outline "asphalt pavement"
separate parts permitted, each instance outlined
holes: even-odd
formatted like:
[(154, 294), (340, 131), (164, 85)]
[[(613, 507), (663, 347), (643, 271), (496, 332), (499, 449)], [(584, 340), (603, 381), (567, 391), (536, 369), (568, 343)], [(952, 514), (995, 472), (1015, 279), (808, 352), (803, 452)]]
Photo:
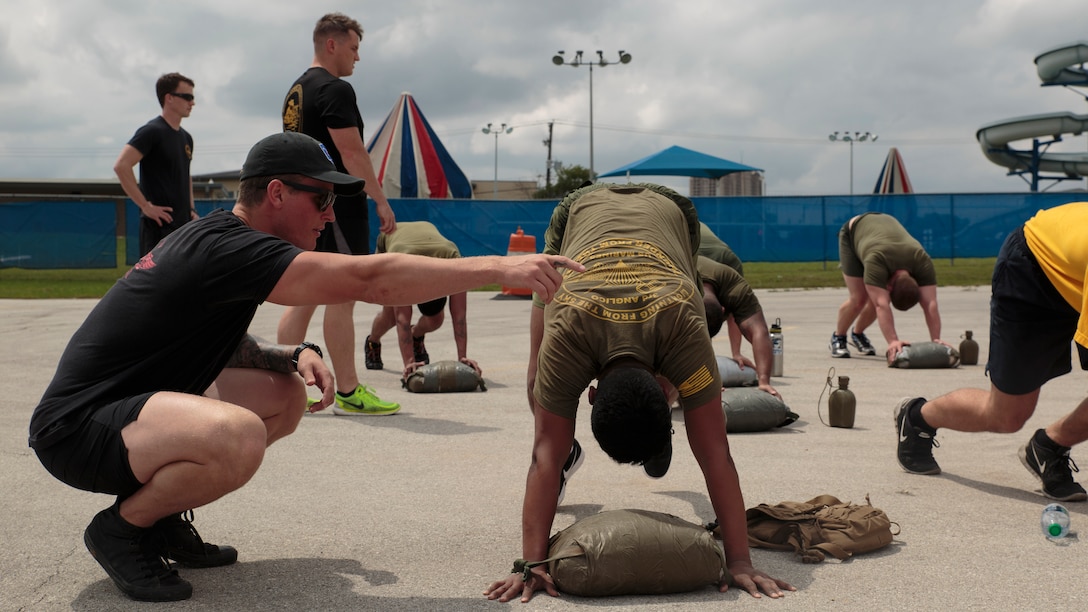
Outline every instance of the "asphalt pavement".
[[(381, 396), (402, 403), (401, 413), (385, 417), (339, 417), (329, 411), (306, 416), (295, 434), (271, 446), (260, 470), (246, 487), (196, 511), (196, 526), (207, 541), (233, 545), (240, 551), (237, 565), (181, 572), (195, 586), (192, 600), (169, 604), (141, 604), (125, 599), (86, 551), (81, 534), (92, 516), (113, 499), (72, 489), (48, 476), (27, 445), (27, 422), (69, 337), (95, 302), (91, 300), (1, 300), (0, 405), (0, 610), (101, 610), (145, 608), (199, 610), (700, 610), (704, 609), (785, 610), (845, 609), (1070, 610), (1088, 607), (1085, 544), (1073, 536), (1058, 546), (1044, 539), (1038, 521), (1046, 500), (1015, 454), (1031, 433), (1070, 410), (1085, 396), (1085, 374), (1078, 370), (1046, 385), (1034, 418), (1017, 434), (940, 432), (935, 455), (944, 472), (936, 477), (905, 474), (896, 463), (892, 408), (903, 395), (933, 396), (964, 386), (988, 388), (983, 365), (937, 370), (890, 370), (880, 357), (829, 358), (827, 344), (845, 289), (756, 291), (769, 321), (781, 318), (785, 343), (784, 376), (772, 379), (799, 421), (769, 432), (729, 435), (747, 506), (805, 500), (824, 493), (881, 507), (901, 529), (890, 547), (846, 561), (804, 565), (791, 553), (754, 549), (755, 566), (798, 587), (778, 602), (708, 588), (684, 594), (593, 599), (539, 594), (529, 604), (489, 602), (481, 593), (491, 581), (504, 577), (520, 552), (520, 514), (533, 433), (524, 389), (530, 301), (486, 292), (469, 293), (469, 355), (483, 367), (488, 392), (413, 395), (400, 387), (394, 336), (388, 336), (384, 372), (363, 370), (362, 343), (378, 306), (360, 303), (356, 312), (360, 374)], [(586, 417), (576, 427), (586, 453), (586, 463), (570, 482), (553, 529), (604, 510), (636, 508), (666, 512), (699, 524), (714, 518), (703, 480), (685, 440), (682, 414), (675, 411), (676, 441), (672, 468), (664, 479), (649, 480), (640, 468), (615, 464), (595, 444)], [(956, 344), (965, 330), (972, 329), (985, 357), (988, 346), (988, 287), (950, 287), (938, 291), (945, 339)], [(827, 378), (847, 375), (858, 402), (854, 428), (827, 427)], [(922, 314), (916, 310), (895, 314), (901, 337), (927, 340)], [(449, 324), (426, 339), (433, 360), (456, 358)], [(251, 331), (272, 339), (282, 307), (262, 305)], [(1071, 503), (1072, 528), (1088, 534), (1088, 503)], [(309, 339), (323, 345), (320, 314), (312, 321)], [(729, 354), (725, 335), (714, 340), (718, 354)], [(1072, 456), (1088, 465), (1086, 449), (1075, 448)]]

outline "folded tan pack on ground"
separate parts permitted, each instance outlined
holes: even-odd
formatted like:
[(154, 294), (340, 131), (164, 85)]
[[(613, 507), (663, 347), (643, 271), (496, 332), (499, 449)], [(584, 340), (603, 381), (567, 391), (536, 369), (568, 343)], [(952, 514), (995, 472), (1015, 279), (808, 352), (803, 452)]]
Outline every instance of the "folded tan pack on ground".
[(403, 380), (401, 385), (409, 391), (416, 393), (437, 393), (474, 391), (478, 388), (483, 391), (487, 391), (484, 381), (471, 366), (457, 361), (448, 360), (436, 362), (420, 367)]
[(628, 509), (603, 512), (578, 521), (552, 537), (549, 544), (548, 570), (558, 589), (565, 593), (581, 596), (602, 596), (679, 593), (719, 584), (723, 576), (728, 576), (722, 549), (705, 528), (668, 514), (649, 511)]
[(781, 400), (757, 388), (724, 388), (722, 395), (722, 406), (726, 419), (727, 433), (739, 433), (763, 431), (787, 425), (797, 420), (800, 416), (791, 411)]
[(899, 533), (899, 527), (881, 510), (872, 506), (867, 495), (864, 504), (846, 503), (831, 495), (820, 495), (806, 502), (787, 501), (774, 505), (761, 504), (746, 511), (749, 544), (753, 546), (795, 552), (804, 563), (820, 563), (830, 554), (840, 561), (855, 555), (880, 549), (893, 542), (893, 536)]
[(906, 345), (889, 365), (891, 367), (906, 369), (928, 369), (953, 368), (959, 366), (960, 358), (957, 349), (935, 342), (922, 342)]

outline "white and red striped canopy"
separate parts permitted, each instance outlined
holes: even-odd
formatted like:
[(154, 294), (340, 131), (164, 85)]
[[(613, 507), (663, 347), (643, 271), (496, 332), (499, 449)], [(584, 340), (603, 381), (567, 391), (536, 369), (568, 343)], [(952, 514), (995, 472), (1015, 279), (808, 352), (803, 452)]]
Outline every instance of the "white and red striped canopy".
[(420, 110), (410, 92), (401, 94), (381, 126), (371, 139), (367, 147), (384, 194), (391, 198), (472, 198), (471, 184), (444, 147)]
[(902, 158), (896, 148), (892, 147), (889, 152), (873, 191), (874, 194), (902, 194), (913, 193), (913, 189), (905, 169)]

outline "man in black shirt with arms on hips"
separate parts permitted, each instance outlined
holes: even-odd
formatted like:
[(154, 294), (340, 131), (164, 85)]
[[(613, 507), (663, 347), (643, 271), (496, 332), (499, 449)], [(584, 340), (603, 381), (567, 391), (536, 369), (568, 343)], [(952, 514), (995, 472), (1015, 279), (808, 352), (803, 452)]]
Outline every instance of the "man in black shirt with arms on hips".
[[(182, 119), (189, 116), (195, 103), (192, 80), (178, 73), (161, 75), (156, 84), (156, 91), (162, 113), (140, 128), (123, 148), (113, 168), (124, 191), (140, 210), (139, 255), (143, 256), (163, 238), (197, 216), (195, 212), (190, 171), (194, 139), (181, 126)], [(132, 169), (137, 164), (141, 165), (139, 183)]]

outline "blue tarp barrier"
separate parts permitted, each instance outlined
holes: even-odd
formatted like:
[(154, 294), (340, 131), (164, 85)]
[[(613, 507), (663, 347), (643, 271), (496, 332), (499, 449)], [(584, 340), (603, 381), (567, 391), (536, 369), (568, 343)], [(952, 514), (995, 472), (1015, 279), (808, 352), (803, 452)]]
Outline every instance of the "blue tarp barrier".
[[(693, 199), (702, 220), (746, 262), (838, 261), (838, 229), (852, 216), (869, 211), (885, 212), (898, 218), (935, 258), (995, 257), (1006, 235), (1038, 210), (1076, 201), (1088, 201), (1088, 193), (1056, 193), (964, 194), (912, 194), (798, 197), (722, 197)], [(0, 205), (0, 257), (6, 266), (52, 268), (113, 267), (114, 206), (112, 202), (27, 202)], [(517, 201), (392, 199), (390, 203), (398, 221), (429, 220), (467, 256), (507, 254), (511, 236), (520, 226), (526, 234), (536, 237), (538, 251), (543, 249), (544, 233), (557, 200), (521, 200)], [(135, 264), (138, 241), (138, 210), (130, 201), (126, 207), (127, 264)], [(202, 216), (217, 208), (231, 208), (234, 202), (225, 200), (198, 200), (197, 211)], [(370, 201), (372, 249), (378, 233), (377, 217)]]
[(113, 201), (29, 201), (0, 204), (0, 267), (15, 267), (32, 269), (115, 268), (117, 255), (115, 206)]

